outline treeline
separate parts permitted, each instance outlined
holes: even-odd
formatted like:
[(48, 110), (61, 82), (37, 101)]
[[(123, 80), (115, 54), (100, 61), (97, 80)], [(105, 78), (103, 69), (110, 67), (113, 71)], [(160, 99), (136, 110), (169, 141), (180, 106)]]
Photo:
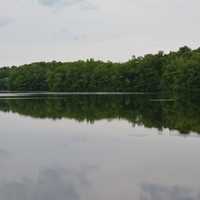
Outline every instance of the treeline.
[(181, 48), (176, 52), (171, 52), (166, 54), (161, 51), (154, 55), (150, 54), (140, 57), (132, 57), (132, 59), (124, 63), (118, 63), (95, 61), (92, 59), (86, 61), (68, 62), (65, 63), (52, 61), (48, 63), (44, 62), (34, 63), (17, 67), (16, 66), (0, 68), (0, 90), (3, 91), (7, 90), (12, 91), (45, 91), (68, 92), (143, 92), (166, 91), (180, 91), (184, 90), (193, 91), (200, 91), (200, 48), (193, 50), (186, 46)]
[(183, 96), (176, 96), (174, 100), (168, 101), (159, 101), (158, 99), (165, 97), (155, 95), (150, 95), (79, 95), (81, 96), (76, 95), (60, 96), (58, 98), (50, 96), (48, 97), (35, 97), (26, 99), (26, 97), (10, 99), (1, 99), (0, 104), (0, 111), (17, 113), (22, 115), (29, 116), (36, 118), (42, 118), (58, 119), (63, 118), (74, 119), (80, 121), (85, 121), (92, 123), (97, 120), (106, 119), (110, 120), (115, 119), (123, 119), (128, 121), (133, 125), (141, 125), (150, 128), (156, 128), (160, 130), (167, 128), (171, 130), (176, 130), (183, 134), (186, 134), (192, 132), (200, 133), (200, 106), (199, 95)]

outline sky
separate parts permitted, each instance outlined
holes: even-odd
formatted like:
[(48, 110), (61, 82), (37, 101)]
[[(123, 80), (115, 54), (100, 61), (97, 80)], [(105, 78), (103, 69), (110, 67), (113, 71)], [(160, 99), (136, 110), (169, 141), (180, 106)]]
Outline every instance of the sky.
[(160, 50), (167, 52), (171, 50), (176, 50), (180, 47), (186, 45), (192, 48), (196, 48), (200, 46), (200, 27), (199, 23), (200, 17), (200, 0), (5, 0), (0, 0), (0, 66), (4, 66), (19, 65), (32, 62), (57, 60), (58, 61), (72, 61), (90, 58), (123, 62), (131, 58), (132, 55), (141, 56), (148, 53), (155, 53)]

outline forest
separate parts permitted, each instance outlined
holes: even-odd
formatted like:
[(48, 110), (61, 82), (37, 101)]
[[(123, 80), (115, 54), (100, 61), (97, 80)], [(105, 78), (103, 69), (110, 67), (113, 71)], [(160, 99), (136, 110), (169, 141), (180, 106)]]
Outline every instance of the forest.
[(172, 92), (187, 91), (200, 91), (200, 48), (193, 50), (185, 45), (175, 52), (164, 53), (162, 50), (155, 54), (148, 54), (141, 57), (133, 56), (128, 62), (120, 63), (97, 61), (90, 59), (85, 61), (67, 62), (58, 62), (54, 61), (50, 62), (41, 62), (17, 66), (4, 67), (0, 68), (0, 91), (41, 91), (64, 92), (147, 92), (168, 91)]

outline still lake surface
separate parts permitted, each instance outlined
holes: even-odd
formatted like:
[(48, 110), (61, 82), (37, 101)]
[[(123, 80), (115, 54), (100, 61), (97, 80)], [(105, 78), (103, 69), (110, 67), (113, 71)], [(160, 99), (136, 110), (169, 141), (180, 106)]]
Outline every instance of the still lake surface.
[(81, 94), (45, 93), (19, 94), (1, 93), (0, 99), (0, 199), (5, 200), (104, 200), (116, 200), (200, 200), (200, 107), (199, 98), (195, 96), (163, 98), (155, 94)]

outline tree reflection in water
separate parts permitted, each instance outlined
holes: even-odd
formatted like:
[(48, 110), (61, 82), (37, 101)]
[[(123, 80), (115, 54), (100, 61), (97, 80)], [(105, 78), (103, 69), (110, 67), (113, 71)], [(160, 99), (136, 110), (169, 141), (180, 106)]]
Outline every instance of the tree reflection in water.
[(154, 94), (150, 95), (78, 95), (56, 96), (37, 96), (25, 98), (0, 98), (0, 110), (4, 112), (9, 112), (9, 111), (23, 115), (41, 119), (45, 118), (58, 119), (65, 118), (74, 119), (80, 121), (86, 121), (93, 124), (96, 120), (107, 119), (124, 119), (135, 125), (143, 125), (148, 128), (156, 128), (160, 130), (164, 128), (168, 128), (171, 130), (176, 130), (183, 134), (187, 134), (191, 132), (200, 133), (200, 102), (197, 94), (189, 95), (182, 95), (174, 97), (161, 97)]

